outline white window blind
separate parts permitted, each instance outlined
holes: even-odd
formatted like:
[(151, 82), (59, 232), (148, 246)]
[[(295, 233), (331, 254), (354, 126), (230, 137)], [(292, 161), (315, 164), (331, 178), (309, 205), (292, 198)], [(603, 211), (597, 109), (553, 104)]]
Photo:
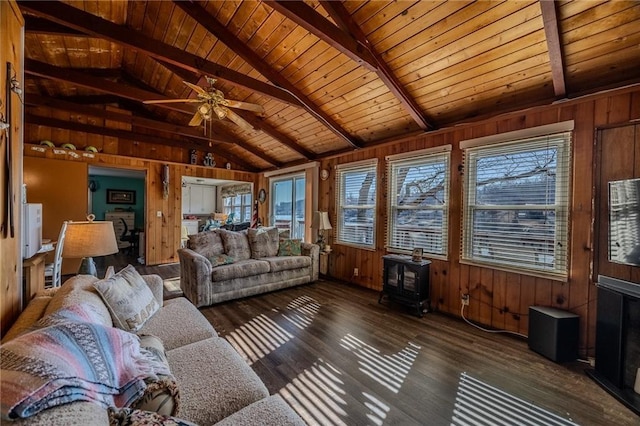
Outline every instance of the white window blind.
[(571, 132), (554, 134), (487, 146), (481, 146), (465, 149), (465, 188), (464, 201), (462, 259), (474, 262), (504, 267), (521, 271), (567, 277), (568, 229), (568, 220)]
[(388, 249), (409, 253), (415, 248), (422, 248), (424, 253), (439, 256), (446, 256), (448, 248), (448, 217), (450, 146), (447, 146), (447, 152), (431, 152), (398, 158), (388, 157), (387, 172), (389, 179), (389, 204), (386, 243)]
[(337, 166), (336, 173), (337, 189), (336, 193), (337, 219), (337, 242), (347, 244), (370, 248), (375, 248), (375, 215), (377, 182), (377, 159)]

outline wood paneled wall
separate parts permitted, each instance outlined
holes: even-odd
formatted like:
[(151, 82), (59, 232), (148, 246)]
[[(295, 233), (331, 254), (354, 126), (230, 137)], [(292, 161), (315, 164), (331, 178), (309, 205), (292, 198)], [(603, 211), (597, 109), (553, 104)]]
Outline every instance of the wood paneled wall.
[[(21, 222), (22, 152), (22, 136), (23, 130), (21, 118), (23, 111), (20, 100), (16, 94), (11, 93), (12, 101), (10, 129), (6, 131), (0, 131), (0, 164), (2, 168), (0, 175), (0, 219), (7, 227), (5, 213), (9, 204), (13, 207), (13, 235), (4, 233), (4, 228), (0, 233), (0, 335), (4, 335), (21, 310), (21, 295), (22, 289)], [(6, 101), (6, 80), (12, 77), (7, 75), (7, 62), (11, 62), (16, 78), (23, 85), (23, 33), (24, 21), (15, 0), (0, 1), (0, 112), (5, 118), (9, 116)], [(8, 174), (6, 170), (7, 141), (9, 141), (12, 157)], [(9, 188), (11, 188), (11, 198), (9, 198)]]
[[(385, 155), (449, 144), (453, 145), (451, 174), (448, 260), (432, 260), (431, 272), (432, 305), (440, 311), (460, 316), (460, 294), (470, 293), (470, 304), (465, 314), (471, 319), (488, 326), (528, 334), (528, 306), (533, 305), (551, 306), (575, 312), (581, 316), (580, 337), (581, 355), (592, 354), (595, 340), (595, 288), (592, 275), (593, 249), (594, 149), (594, 132), (600, 127), (624, 124), (640, 118), (640, 88), (635, 87), (511, 114), (450, 128), (324, 160), (320, 167), (330, 169), (331, 178), (320, 182), (318, 209), (329, 210), (333, 224), (336, 218), (335, 199), (335, 165), (375, 157), (379, 159), (379, 177), (385, 176)], [(575, 119), (573, 144), (572, 191), (570, 218), (570, 273), (567, 283), (488, 268), (468, 265), (460, 263), (462, 188), (462, 179), (457, 166), (462, 163), (462, 152), (459, 147), (459, 141)], [(385, 180), (380, 178), (378, 190), (376, 249), (371, 251), (339, 245), (330, 237), (332, 248), (329, 270), (333, 277), (377, 290), (382, 288), (382, 256), (386, 254), (384, 242), (387, 200)], [(359, 270), (359, 277), (352, 276), (356, 266)]]
[[(106, 154), (96, 154), (91, 157), (80, 155), (74, 157), (64, 150), (50, 149), (43, 149), (39, 145), (25, 144), (24, 156), (29, 157), (39, 157), (51, 161), (62, 160), (70, 162), (81, 162), (106, 167), (141, 170), (146, 172), (145, 195), (146, 193), (145, 255), (147, 265), (178, 262), (177, 250), (180, 246), (182, 193), (181, 182), (182, 176), (191, 176), (207, 178), (254, 182), (254, 173), (176, 163), (167, 161), (160, 161)], [(165, 164), (169, 166), (170, 186), (168, 199), (163, 198), (162, 183), (162, 168)], [(60, 191), (66, 191), (65, 185), (74, 185), (73, 181), (60, 186)], [(47, 206), (43, 204), (43, 209), (47, 211)], [(87, 186), (80, 183), (74, 184), (80, 185)]]

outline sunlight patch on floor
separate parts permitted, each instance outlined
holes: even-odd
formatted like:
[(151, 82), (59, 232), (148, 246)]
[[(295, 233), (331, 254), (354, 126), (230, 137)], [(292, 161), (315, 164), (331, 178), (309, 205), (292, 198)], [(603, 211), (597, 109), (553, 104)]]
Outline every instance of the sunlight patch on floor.
[(366, 343), (350, 334), (347, 334), (341, 341), (341, 347), (350, 351), (357, 357), (362, 372), (394, 393), (398, 393), (416, 358), (421, 347), (410, 342), (401, 350), (395, 354), (387, 355), (381, 354), (379, 350)]
[(302, 372), (291, 382), (278, 392), (302, 418), (309, 425), (347, 425), (343, 419), (348, 415), (343, 408), (347, 404), (343, 397), (345, 394), (344, 383), (340, 377), (342, 373), (321, 359), (313, 363), (313, 365)]
[(459, 426), (474, 425), (503, 426), (518, 424), (536, 426), (550, 425), (563, 426), (578, 426), (570, 419), (565, 419), (530, 403), (472, 377), (463, 372), (460, 377), (452, 418), (452, 425)]

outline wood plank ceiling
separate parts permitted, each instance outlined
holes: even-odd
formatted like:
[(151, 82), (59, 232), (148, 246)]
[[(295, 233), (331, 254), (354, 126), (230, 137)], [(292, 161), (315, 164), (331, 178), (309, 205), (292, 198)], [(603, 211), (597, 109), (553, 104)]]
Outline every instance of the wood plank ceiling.
[[(129, 140), (154, 140), (187, 148), (203, 146), (212, 138), (216, 149), (248, 170), (260, 171), (299, 163), (376, 144), (394, 138), (429, 131), (494, 114), (640, 82), (640, 1), (342, 1), (193, 1), (89, 1), (19, 2), (26, 19), (26, 123), (96, 132), (108, 130), (48, 119), (37, 114), (37, 104), (130, 123), (131, 131), (119, 130), (118, 137)], [(201, 129), (186, 126), (197, 107), (192, 104), (143, 105), (142, 100), (195, 97), (184, 81), (207, 87), (205, 76), (217, 77), (216, 87), (229, 98), (263, 105), (265, 113), (238, 112), (255, 128), (249, 132), (226, 120), (214, 120), (206, 137)], [(106, 112), (102, 105), (115, 103), (130, 114)]]

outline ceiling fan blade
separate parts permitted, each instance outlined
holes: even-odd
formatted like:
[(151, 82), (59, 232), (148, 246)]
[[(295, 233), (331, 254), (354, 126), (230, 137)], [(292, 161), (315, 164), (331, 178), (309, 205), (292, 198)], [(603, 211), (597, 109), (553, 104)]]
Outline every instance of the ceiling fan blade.
[(142, 102), (145, 104), (152, 104), (171, 103), (193, 103), (202, 102), (202, 100), (198, 99), (168, 99), (164, 100), (147, 100)]
[(183, 83), (196, 92), (201, 95), (208, 95), (208, 92), (204, 89), (194, 84), (190, 83), (186, 81), (183, 81)]
[(250, 131), (254, 130), (253, 126), (237, 114), (231, 110), (227, 110), (227, 114), (226, 117), (233, 122), (243, 129), (246, 130), (250, 130)]
[(260, 113), (264, 113), (264, 109), (261, 105), (240, 101), (236, 100), (224, 99), (224, 105), (229, 107), (247, 110)]
[(203, 116), (198, 112), (196, 112), (188, 124), (190, 126), (198, 126), (202, 123), (203, 119)]

